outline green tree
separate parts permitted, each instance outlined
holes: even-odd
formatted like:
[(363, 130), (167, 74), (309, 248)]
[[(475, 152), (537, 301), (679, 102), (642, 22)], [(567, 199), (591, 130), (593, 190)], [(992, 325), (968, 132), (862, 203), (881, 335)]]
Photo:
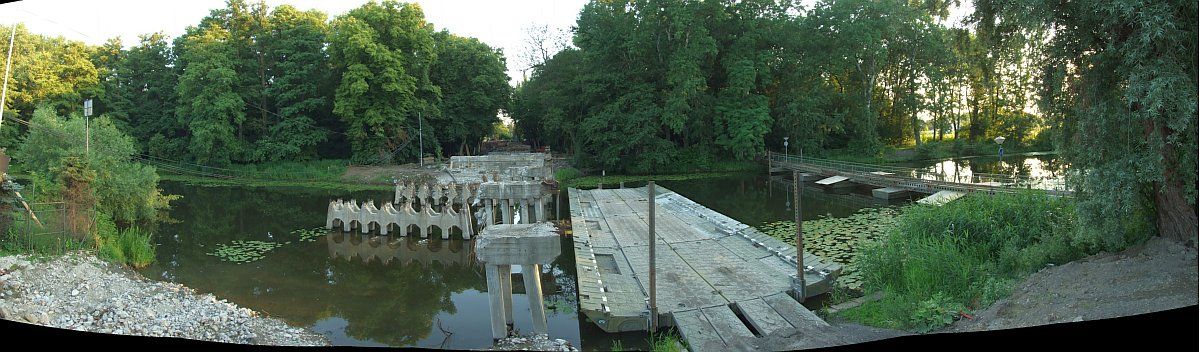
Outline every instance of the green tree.
[(463, 153), (481, 141), (494, 123), (499, 122), (498, 113), (509, 106), (512, 93), (506, 72), (506, 61), (503, 53), (474, 38), (459, 37), (444, 30), (433, 34), (438, 59), (433, 64), (429, 73), (431, 80), (442, 92), (440, 111), (445, 117), (442, 123), (430, 125), (440, 132), (439, 136), (443, 150), (454, 150)]
[(1026, 19), (1025, 26), (1044, 26), (1054, 29), (1055, 35), (1050, 42), (1050, 59), (1043, 76), (1043, 102), (1055, 124), (1061, 126), (1061, 144), (1066, 158), (1076, 170), (1080, 215), (1088, 233), (1099, 233), (1102, 245), (1118, 248), (1144, 234), (1136, 224), (1152, 223), (1160, 236), (1196, 243), (1197, 233), (1197, 89), (1197, 22), (1197, 4), (1193, 2), (1102, 0), (1063, 2), (1029, 0), (1002, 2), (1006, 17)]
[(318, 126), (317, 121), (329, 118), (331, 98), (321, 84), (330, 80), (330, 67), (324, 48), (327, 30), (326, 15), (318, 10), (302, 12), (289, 5), (277, 7), (271, 14), (270, 25), (272, 32), (270, 39), (272, 59), (277, 61), (272, 65), (275, 73), (271, 84), (266, 91), (266, 95), (272, 97), (278, 109), (278, 114), (274, 114), (268, 118), (269, 131), (257, 141), (255, 150), (251, 154), (251, 160), (262, 161), (309, 159), (317, 156), (316, 146), (327, 138), (327, 132)]
[[(160, 210), (167, 208), (173, 197), (162, 194), (157, 186), (158, 176), (154, 168), (132, 161), (138, 151), (132, 138), (119, 130), (106, 115), (90, 120), (90, 133), (91, 143), (85, 143), (85, 120), (77, 115), (65, 119), (60, 117), (49, 107), (41, 107), (36, 110), (30, 123), (32, 127), (20, 146), (13, 154), (35, 178), (43, 180), (61, 180), (60, 173), (66, 170), (88, 169), (79, 172), (90, 175), (87, 181), (91, 183), (86, 192), (93, 192), (96, 200), (96, 210), (111, 215), (114, 220), (127, 226), (136, 222), (156, 221)], [(50, 188), (58, 188), (54, 185), (46, 186)]]
[[(416, 156), (418, 148), (416, 132), (420, 123), (417, 119), (437, 120), (440, 115), (438, 107), (442, 92), (430, 81), (429, 70), (436, 57), (431, 25), (426, 22), (419, 5), (389, 1), (378, 3), (373, 1), (334, 19), (330, 36), (330, 56), (335, 68), (335, 76), (341, 78), (335, 94), (333, 113), (346, 124), (346, 132), (353, 149), (352, 161), (362, 163), (399, 160), (411, 160)], [(433, 129), (426, 129), (425, 139), (435, 141)]]
[(236, 137), (236, 127), (241, 125), (246, 119), (243, 100), (236, 92), (237, 77), (232, 49), (226, 42), (230, 33), (218, 26), (211, 26), (206, 29), (190, 27), (187, 34), (179, 39), (175, 49), (179, 52), (179, 63), (185, 67), (176, 89), (180, 103), (176, 111), (177, 118), (183, 121), (189, 132), (188, 150), (196, 162), (208, 165), (226, 165), (245, 148)]

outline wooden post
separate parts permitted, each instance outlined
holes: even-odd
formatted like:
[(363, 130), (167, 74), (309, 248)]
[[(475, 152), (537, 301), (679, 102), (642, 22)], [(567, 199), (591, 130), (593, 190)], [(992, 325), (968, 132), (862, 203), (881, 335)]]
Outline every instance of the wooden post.
[(648, 181), (648, 197), (649, 217), (648, 222), (649, 236), (649, 290), (650, 320), (649, 332), (653, 335), (656, 331), (658, 321), (657, 317), (656, 294), (656, 289), (655, 250), (656, 246), (655, 225), (655, 185), (654, 181)]
[(796, 234), (796, 246), (797, 252), (796, 256), (797, 264), (797, 279), (799, 284), (797, 290), (797, 298), (801, 303), (805, 300), (806, 292), (804, 292), (806, 285), (804, 274), (804, 251), (801, 208), (801, 195), (802, 189), (801, 178), (801, 174), (798, 170), (793, 172), (795, 193), (794, 191), (795, 212)]

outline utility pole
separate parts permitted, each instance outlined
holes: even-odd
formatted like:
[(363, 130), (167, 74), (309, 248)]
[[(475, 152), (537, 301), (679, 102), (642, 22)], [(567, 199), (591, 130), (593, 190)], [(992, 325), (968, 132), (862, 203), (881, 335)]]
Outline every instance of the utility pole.
[(11, 60), (17, 24), (13, 24), (11, 33), (6, 62), (3, 87), (0, 91), (0, 126), (2, 126), (3, 118), (4, 106), (6, 102), (7, 83), (8, 83), (11, 66)]
[(423, 122), (420, 110), (418, 113), (419, 127), (419, 165), (423, 167)]

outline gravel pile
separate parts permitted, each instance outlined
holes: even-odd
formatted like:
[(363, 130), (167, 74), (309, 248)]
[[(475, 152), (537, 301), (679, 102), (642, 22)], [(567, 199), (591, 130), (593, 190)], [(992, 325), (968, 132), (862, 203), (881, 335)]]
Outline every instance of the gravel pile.
[(320, 346), (330, 344), (324, 337), (305, 329), (288, 326), (279, 319), (265, 317), (209, 294), (199, 294), (183, 285), (149, 280), (124, 267), (103, 261), (90, 254), (80, 252), (66, 255), (44, 262), (33, 262), (22, 256), (0, 257), (0, 318), (52, 327), (113, 334), (170, 337), (244, 344)]
[(565, 351), (574, 352), (580, 350), (572, 346), (570, 342), (562, 339), (551, 339), (545, 334), (538, 334), (528, 337), (510, 337), (497, 341), (492, 350), (501, 350), (512, 351), (516, 350), (525, 351)]

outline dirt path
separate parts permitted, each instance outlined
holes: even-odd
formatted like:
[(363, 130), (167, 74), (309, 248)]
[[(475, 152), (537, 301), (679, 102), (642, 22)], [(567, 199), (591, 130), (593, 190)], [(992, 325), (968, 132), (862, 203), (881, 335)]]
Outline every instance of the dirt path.
[(961, 320), (948, 327), (944, 332), (992, 330), (1024, 327), (1055, 323), (1112, 318), (1173, 309), (1197, 304), (1199, 293), (1197, 251), (1192, 247), (1162, 238), (1153, 238), (1144, 244), (1118, 253), (1102, 253), (1060, 266), (1050, 267), (1033, 274), (1017, 287), (1009, 298), (998, 301), (987, 309), (977, 314), (973, 320)]

